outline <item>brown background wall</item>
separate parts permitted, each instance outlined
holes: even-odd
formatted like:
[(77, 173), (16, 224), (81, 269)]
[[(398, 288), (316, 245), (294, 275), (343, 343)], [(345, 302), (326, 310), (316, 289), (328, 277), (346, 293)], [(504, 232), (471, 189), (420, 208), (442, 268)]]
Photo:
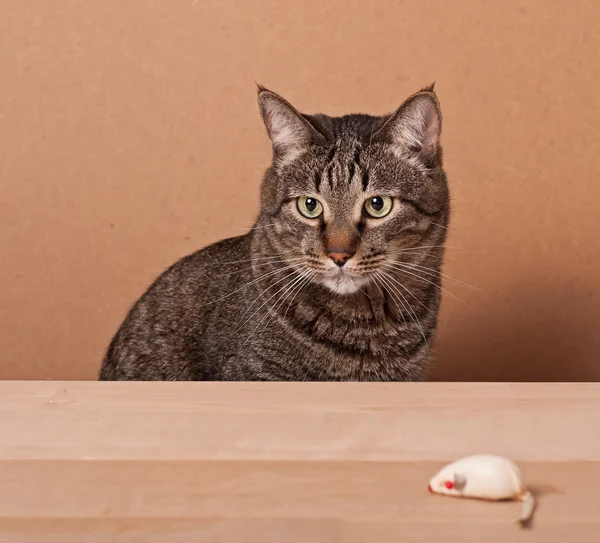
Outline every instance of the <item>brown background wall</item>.
[(453, 193), (454, 213), (446, 273), (481, 288), (477, 291), (446, 285), (447, 289), (472, 307), (471, 311), (449, 295), (443, 303), (435, 378), (450, 380), (596, 380), (600, 378), (600, 309), (598, 215), (600, 200), (599, 2), (595, 1), (371, 1), (279, 1), (21, 0), (0, 0), (0, 251), (0, 378), (94, 379), (105, 347), (129, 306), (156, 275), (177, 258), (218, 239), (242, 233), (255, 218), (260, 177), (269, 160), (270, 147), (256, 108), (254, 79), (274, 89), (305, 111), (387, 113), (414, 91), (435, 79), (445, 118), (445, 157)]

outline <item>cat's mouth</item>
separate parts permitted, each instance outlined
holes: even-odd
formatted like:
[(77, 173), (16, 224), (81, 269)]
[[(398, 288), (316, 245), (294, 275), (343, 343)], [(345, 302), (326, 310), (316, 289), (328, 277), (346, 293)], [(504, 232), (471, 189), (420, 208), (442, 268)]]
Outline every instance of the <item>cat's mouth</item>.
[(367, 284), (368, 280), (366, 277), (344, 269), (345, 268), (337, 268), (339, 269), (329, 273), (322, 279), (322, 283), (329, 289), (338, 294), (351, 294), (360, 290), (360, 288)]
[(329, 259), (321, 259), (314, 255), (310, 255), (304, 263), (311, 278), (312, 282), (320, 284), (326, 287), (331, 291), (337, 294), (351, 294), (356, 292), (369, 283), (370, 279), (369, 275), (365, 273), (363, 269), (354, 262), (348, 262), (341, 266), (335, 264)]

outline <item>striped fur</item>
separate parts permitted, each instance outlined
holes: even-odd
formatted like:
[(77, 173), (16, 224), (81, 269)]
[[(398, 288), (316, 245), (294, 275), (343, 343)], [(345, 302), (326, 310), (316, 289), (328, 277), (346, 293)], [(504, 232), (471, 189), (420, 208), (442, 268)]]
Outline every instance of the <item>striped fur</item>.
[[(266, 173), (261, 187), (261, 211), (254, 227), (244, 236), (221, 241), (180, 260), (160, 276), (133, 307), (110, 344), (99, 377), (104, 380), (268, 380), (389, 381), (420, 380), (426, 377), (440, 302), (440, 272), (449, 214), (449, 197), (439, 141), (442, 114), (432, 86), (410, 97), (395, 113), (381, 117), (350, 115), (338, 118), (302, 114), (278, 95), (259, 87), (259, 106), (273, 145), (273, 163)], [(394, 199), (391, 214), (381, 219), (369, 218), (364, 209), (365, 199), (384, 194)], [(298, 212), (296, 198), (309, 195), (323, 204), (323, 216), (309, 220)], [(342, 268), (325, 254), (331, 245), (349, 247), (355, 252)]]

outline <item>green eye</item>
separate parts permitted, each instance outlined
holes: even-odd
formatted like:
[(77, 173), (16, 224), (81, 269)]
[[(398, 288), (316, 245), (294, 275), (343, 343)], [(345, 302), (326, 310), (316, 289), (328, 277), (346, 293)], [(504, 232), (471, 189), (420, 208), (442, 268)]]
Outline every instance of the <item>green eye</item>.
[(300, 213), (305, 217), (310, 219), (314, 219), (319, 217), (323, 213), (323, 208), (320, 202), (314, 198), (308, 197), (303, 196), (298, 198), (297, 202), (297, 206)]
[(384, 217), (389, 214), (392, 209), (393, 201), (391, 197), (387, 196), (375, 196), (368, 199), (365, 203), (365, 209), (369, 216), (376, 218), (380, 218)]

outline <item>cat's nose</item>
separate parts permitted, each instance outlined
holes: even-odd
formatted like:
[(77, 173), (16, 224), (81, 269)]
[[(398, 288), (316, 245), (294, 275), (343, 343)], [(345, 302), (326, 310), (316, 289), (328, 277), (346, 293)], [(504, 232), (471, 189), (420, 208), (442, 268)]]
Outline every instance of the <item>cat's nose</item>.
[(329, 257), (333, 260), (335, 264), (341, 267), (353, 256), (354, 252), (349, 252), (351, 251), (343, 249), (337, 250), (339, 249), (334, 249), (327, 253)]

